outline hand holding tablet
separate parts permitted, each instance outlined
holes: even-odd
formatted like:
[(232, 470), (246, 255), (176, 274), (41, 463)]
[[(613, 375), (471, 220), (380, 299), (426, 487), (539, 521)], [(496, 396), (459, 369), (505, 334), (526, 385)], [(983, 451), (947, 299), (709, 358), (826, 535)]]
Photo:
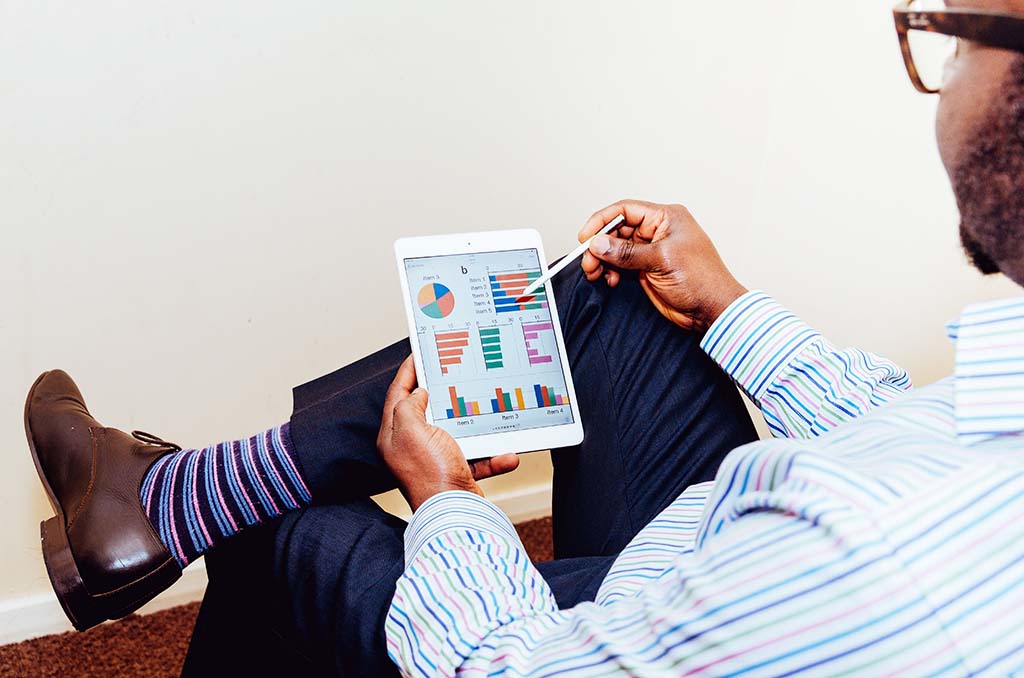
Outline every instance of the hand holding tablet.
[(540, 236), (535, 230), (507, 231), (401, 239), (395, 245), (418, 383), (429, 391), (428, 421), (453, 435), (468, 460), (506, 452), (522, 452), (578, 444), (584, 435), (553, 296), (549, 284), (527, 296), (523, 291), (542, 276), (544, 256)]

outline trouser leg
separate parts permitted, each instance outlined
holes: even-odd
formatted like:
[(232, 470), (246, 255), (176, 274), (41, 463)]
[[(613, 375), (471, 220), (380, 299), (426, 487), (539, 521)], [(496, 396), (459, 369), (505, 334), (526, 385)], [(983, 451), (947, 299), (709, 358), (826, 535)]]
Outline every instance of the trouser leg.
[(617, 288), (609, 288), (601, 281), (593, 285), (580, 276), (565, 276), (557, 289), (558, 305), (584, 423), (585, 439), (581, 445), (553, 451), (553, 516), (555, 557), (616, 555), (644, 525), (665, 508), (689, 485), (713, 478), (723, 457), (734, 448), (755, 440), (757, 435), (738, 391), (727, 376), (699, 347), (700, 335), (684, 331), (660, 315), (649, 302), (635, 277), (624, 276)]
[[(184, 676), (203, 675), (222, 664), (226, 647), (233, 656), (249, 653), (239, 661), (262, 676), (261, 668), (291, 666), (289, 673), (307, 675), (380, 676), (397, 675), (387, 655), (384, 624), (397, 581), (404, 568), (404, 522), (383, 511), (370, 500), (361, 499), (337, 505), (314, 506), (291, 513), (247, 533), (208, 556), (211, 580), (186, 662)], [(562, 609), (593, 599), (613, 559), (608, 557), (562, 560), (538, 565)]]

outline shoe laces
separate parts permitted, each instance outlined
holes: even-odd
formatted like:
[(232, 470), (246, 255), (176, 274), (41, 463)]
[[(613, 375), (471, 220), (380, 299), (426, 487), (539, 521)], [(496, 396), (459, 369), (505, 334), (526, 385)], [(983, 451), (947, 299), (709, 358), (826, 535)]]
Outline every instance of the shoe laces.
[(130, 435), (137, 440), (146, 444), (169, 448), (174, 451), (182, 451), (181, 447), (175, 443), (163, 440), (159, 437), (144, 431), (138, 430), (133, 430)]

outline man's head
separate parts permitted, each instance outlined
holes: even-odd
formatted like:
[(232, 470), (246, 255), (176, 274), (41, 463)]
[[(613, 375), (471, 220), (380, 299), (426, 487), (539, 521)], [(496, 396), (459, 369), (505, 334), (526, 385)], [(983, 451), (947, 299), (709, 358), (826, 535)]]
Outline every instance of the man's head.
[[(969, 258), (984, 273), (1002, 272), (1017, 283), (1024, 285), (1024, 54), (964, 40), (957, 56), (951, 63), (941, 91), (936, 126), (940, 154), (951, 181), (961, 214), (960, 239)], [(948, 0), (949, 8), (988, 10), (1024, 15), (1024, 0)]]

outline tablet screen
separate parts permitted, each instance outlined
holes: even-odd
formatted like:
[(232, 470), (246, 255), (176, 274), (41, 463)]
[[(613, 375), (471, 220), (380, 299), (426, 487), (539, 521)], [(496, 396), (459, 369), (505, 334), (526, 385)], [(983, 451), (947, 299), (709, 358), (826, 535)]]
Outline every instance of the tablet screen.
[(523, 249), (492, 252), (409, 258), (404, 260), (419, 344), (434, 423), (457, 438), (567, 424), (574, 422), (554, 328), (544, 288), (527, 298), (520, 295), (527, 285), (541, 275), (537, 249)]

